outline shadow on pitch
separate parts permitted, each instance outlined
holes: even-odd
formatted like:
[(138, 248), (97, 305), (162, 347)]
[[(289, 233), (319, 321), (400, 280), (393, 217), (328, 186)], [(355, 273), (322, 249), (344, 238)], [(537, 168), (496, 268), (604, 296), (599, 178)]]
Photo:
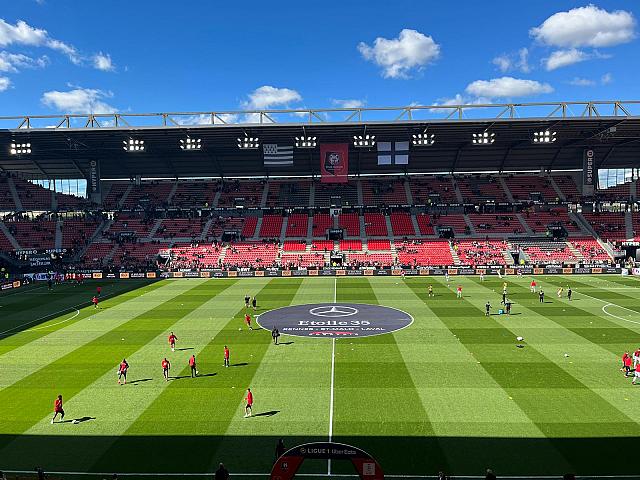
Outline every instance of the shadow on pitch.
[(208, 377), (212, 377), (217, 375), (218, 374), (214, 372), (212, 373), (203, 374), (199, 374), (195, 377), (190, 376), (192, 375), (184, 375), (180, 376), (170, 377), (170, 380), (176, 380), (192, 378)]
[(86, 416), (74, 419), (64, 420), (57, 422), (58, 423), (81, 423), (97, 419), (94, 417), (93, 417)]
[(192, 350), (195, 348), (191, 347), (187, 347), (183, 348), (179, 348), (175, 350), (177, 351), (185, 351)]
[(286, 342), (279, 342), (278, 345), (289, 345), (294, 344), (294, 341), (290, 341)]
[(279, 413), (281, 411), (277, 410), (271, 410), (273, 411), (262, 412), (251, 416), (256, 417), (270, 417), (275, 415)]
[(127, 384), (134, 385), (141, 383), (146, 382), (153, 380), (152, 378), (145, 378), (143, 379), (139, 379), (127, 382)]
[(245, 362), (241, 362), (243, 363), (239, 363), (231, 364), (231, 367), (239, 367), (246, 366), (249, 364)]

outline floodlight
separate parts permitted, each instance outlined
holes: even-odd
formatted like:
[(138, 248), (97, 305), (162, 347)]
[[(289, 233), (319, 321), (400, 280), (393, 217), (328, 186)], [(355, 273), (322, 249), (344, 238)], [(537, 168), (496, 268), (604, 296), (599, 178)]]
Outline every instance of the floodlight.
[(472, 144), (477, 145), (489, 145), (495, 143), (495, 133), (486, 131), (476, 134), (475, 132), (473, 135)]
[(16, 143), (14, 142), (10, 144), (10, 150), (9, 150), (11, 155), (16, 155), (31, 154), (32, 150), (31, 149), (31, 144), (29, 143)]
[(556, 131), (543, 130), (545, 131), (538, 131), (534, 132), (533, 143), (540, 144), (547, 144), (552, 143), (556, 141)]
[(186, 137), (186, 139), (179, 139), (180, 144), (180, 148), (183, 150), (194, 151), (202, 149), (202, 142), (200, 138), (196, 138)]
[(237, 138), (237, 145), (239, 149), (258, 149), (260, 144), (259, 143), (259, 138), (257, 137), (248, 137), (246, 136), (242, 138)]
[(364, 135), (353, 135), (353, 143), (354, 147), (362, 148), (371, 147), (375, 145), (376, 143), (375, 139), (375, 135), (366, 134)]
[(144, 140), (129, 138), (128, 140), (124, 140), (123, 143), (124, 144), (123, 149), (127, 152), (140, 152), (145, 151)]
[(299, 137), (295, 137), (295, 144), (296, 148), (305, 149), (311, 149), (316, 147), (317, 143), (317, 137), (313, 136), (307, 136), (303, 135)]
[(411, 144), (414, 146), (432, 146), (435, 142), (435, 134), (419, 133), (421, 134), (413, 134), (412, 137)]

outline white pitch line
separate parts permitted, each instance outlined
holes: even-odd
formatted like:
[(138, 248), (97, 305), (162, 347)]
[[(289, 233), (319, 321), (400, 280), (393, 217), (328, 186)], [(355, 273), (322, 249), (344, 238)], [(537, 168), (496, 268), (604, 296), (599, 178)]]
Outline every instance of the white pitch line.
[(76, 313), (71, 317), (67, 319), (50, 325), (46, 325), (38, 327), (32, 328), (25, 331), (35, 331), (44, 329), (59, 325), (67, 322), (74, 319), (75, 318), (79, 315), (80, 311), (76, 308)]
[[(333, 434), (333, 423), (334, 401), (334, 390), (335, 368), (335, 338), (332, 338), (332, 352), (331, 375), (330, 405), (329, 431), (329, 442), (332, 442)], [(331, 459), (328, 459), (328, 475), (331, 475)]]
[(628, 319), (610, 313), (605, 309), (610, 306), (615, 306), (619, 308), (627, 310), (636, 314), (640, 314), (638, 311), (613, 303), (592, 296), (582, 292), (575, 292), (590, 298), (601, 302), (606, 304), (602, 308), (603, 313), (623, 321), (631, 323), (640, 325), (640, 322)]
[[(8, 333), (38, 322), (46, 318), (55, 316), (69, 311), (74, 309), (83, 308), (91, 305), (91, 302), (85, 302), (66, 308), (62, 310), (45, 315), (34, 320), (14, 327), (4, 331), (0, 333), (0, 337), (4, 336), (8, 336)], [(114, 292), (115, 293), (108, 294), (101, 297), (101, 301), (109, 297), (122, 294)]]
[[(332, 442), (333, 434), (333, 423), (334, 401), (334, 390), (335, 368), (335, 336), (332, 340), (332, 347), (331, 370), (331, 376), (330, 399), (330, 408), (329, 429), (329, 433), (328, 438), (329, 442)], [(334, 303), (338, 302), (337, 301), (337, 277), (334, 278)], [(329, 457), (328, 462), (327, 471), (327, 475), (331, 475), (331, 460)]]

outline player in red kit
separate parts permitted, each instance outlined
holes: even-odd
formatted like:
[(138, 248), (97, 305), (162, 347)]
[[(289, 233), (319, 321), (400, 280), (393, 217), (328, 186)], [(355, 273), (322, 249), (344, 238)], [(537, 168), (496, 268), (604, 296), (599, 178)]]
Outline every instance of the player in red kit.
[(458, 285), (456, 291), (457, 298), (462, 298), (462, 286), (460, 285)]
[(537, 284), (535, 280), (532, 280), (530, 284), (530, 289), (531, 293), (535, 293), (536, 291)]
[(247, 394), (245, 399), (246, 403), (245, 410), (245, 418), (250, 417), (252, 414), (252, 406), (254, 401), (252, 392), (251, 391), (249, 387), (247, 390)]
[(196, 362), (195, 355), (192, 355), (189, 359), (189, 364), (191, 372), (191, 376), (192, 378), (197, 376), (198, 373), (197, 368)]
[(251, 316), (247, 313), (245, 316), (245, 322), (249, 329), (252, 330), (253, 330), (252, 326), (251, 325)]
[(161, 363), (163, 371), (163, 375), (166, 381), (170, 380), (169, 379), (169, 371), (171, 367), (169, 360), (165, 357)]
[(624, 367), (625, 377), (630, 376), (632, 368), (632, 357), (627, 353), (629, 352), (625, 352), (625, 354), (623, 357), (623, 361)]
[(229, 349), (225, 344), (224, 349), (224, 367), (229, 367), (230, 355)]
[(170, 347), (173, 353), (175, 350), (175, 346), (177, 338), (173, 332), (172, 331), (168, 338), (168, 340)]
[(129, 366), (126, 360), (127, 359), (123, 359), (119, 366), (118, 373), (118, 384), (126, 384), (126, 379), (127, 373)]
[(94, 296), (92, 299), (92, 303), (94, 304), (94, 308), (96, 308), (97, 310), (98, 306), (99, 300), (97, 296)]
[(101, 292), (102, 290), (101, 286), (98, 286), (96, 290), (97, 292), (97, 296), (99, 297), (101, 296)]
[(54, 424), (56, 418), (59, 413), (61, 416), (61, 421), (64, 419), (65, 413), (63, 408), (63, 404), (62, 395), (58, 395), (58, 396), (54, 402), (54, 415), (51, 421), (51, 424)]

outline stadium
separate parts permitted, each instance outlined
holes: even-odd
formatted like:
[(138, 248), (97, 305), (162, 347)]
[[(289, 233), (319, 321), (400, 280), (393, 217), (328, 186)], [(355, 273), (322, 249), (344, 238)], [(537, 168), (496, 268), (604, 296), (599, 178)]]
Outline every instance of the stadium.
[(150, 113), (74, 113), (0, 116), (0, 470), (6, 479), (203, 478), (273, 479), (382, 478), (640, 478), (633, 454), (640, 431), (639, 399), (640, 359), (639, 252), (640, 101), (571, 101), (520, 103), (481, 102), (380, 107), (282, 108)]

